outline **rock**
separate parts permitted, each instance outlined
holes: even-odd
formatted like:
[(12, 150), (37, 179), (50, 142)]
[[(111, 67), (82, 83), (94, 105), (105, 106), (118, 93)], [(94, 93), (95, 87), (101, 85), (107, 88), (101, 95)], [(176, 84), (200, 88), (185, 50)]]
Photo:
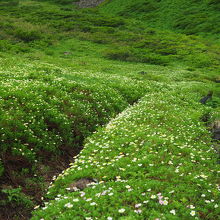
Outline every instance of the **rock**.
[(216, 120), (218, 121), (213, 122), (211, 126), (213, 134), (213, 139), (218, 140), (220, 141), (220, 120)]
[(207, 96), (203, 97), (200, 101), (201, 104), (205, 104), (208, 100), (212, 98), (213, 93), (214, 92), (210, 91)]
[(72, 53), (67, 51), (66, 51), (65, 50), (64, 55), (70, 55)]
[(99, 5), (101, 3), (105, 1), (103, 0), (79, 0), (81, 1), (74, 3), (77, 5), (81, 8), (86, 8), (95, 7)]
[(144, 75), (148, 73), (144, 71), (140, 71), (139, 74), (140, 74)]
[(93, 183), (97, 183), (97, 180), (96, 180), (92, 178), (88, 177), (89, 178), (82, 178), (78, 180), (74, 181), (76, 182), (71, 183), (67, 189), (70, 191), (73, 191), (82, 190), (87, 187), (88, 187), (88, 185)]

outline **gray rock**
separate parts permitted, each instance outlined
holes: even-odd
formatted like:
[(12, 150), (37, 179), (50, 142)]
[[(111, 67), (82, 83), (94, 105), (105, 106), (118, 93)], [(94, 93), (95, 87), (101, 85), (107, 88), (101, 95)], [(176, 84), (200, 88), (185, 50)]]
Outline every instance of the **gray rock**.
[(67, 189), (70, 191), (73, 191), (82, 190), (87, 187), (91, 184), (93, 184), (97, 183), (97, 180), (96, 180), (92, 178), (88, 177), (89, 178), (82, 178), (78, 180), (74, 181), (76, 182), (71, 183)]
[(213, 135), (213, 139), (218, 140), (220, 141), (220, 120), (216, 120), (218, 121), (213, 122), (211, 127), (212, 129)]
[(81, 8), (89, 8), (98, 6), (100, 3), (104, 2), (104, 0), (79, 0), (81, 1), (74, 3), (77, 5)]

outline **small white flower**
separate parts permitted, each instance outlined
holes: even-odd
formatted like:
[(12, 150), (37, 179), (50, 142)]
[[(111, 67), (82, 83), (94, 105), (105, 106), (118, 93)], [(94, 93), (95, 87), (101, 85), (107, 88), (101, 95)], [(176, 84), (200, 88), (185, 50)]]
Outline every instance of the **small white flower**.
[(207, 195), (203, 194), (202, 193), (201, 197), (205, 197)]
[(163, 205), (168, 205), (168, 201), (166, 200), (164, 200), (163, 203)]
[(218, 204), (215, 204), (214, 208), (218, 208)]
[(188, 207), (191, 209), (195, 209), (195, 206), (191, 205)]
[(134, 210), (134, 212), (138, 214), (142, 212), (142, 210), (138, 209), (139, 210)]
[(156, 198), (156, 195), (153, 195), (149, 198), (154, 199)]
[(80, 200), (76, 198), (76, 199), (71, 200), (74, 202), (78, 202)]
[(147, 201), (143, 201), (144, 204), (146, 204), (150, 201), (148, 199)]
[(194, 210), (190, 212), (191, 217), (192, 216), (195, 216), (195, 211)]
[(171, 210), (170, 213), (174, 215), (176, 214), (176, 211), (175, 210)]
[(128, 189), (130, 189), (132, 187), (128, 185), (124, 186)]
[(124, 213), (125, 211), (125, 209), (123, 208), (121, 209), (119, 209), (118, 212), (120, 213)]
[(107, 220), (113, 220), (113, 218), (111, 217), (107, 217)]
[(64, 205), (64, 207), (71, 208), (74, 206), (70, 203), (68, 203)]
[(92, 206), (97, 205), (95, 202), (93, 202), (89, 204)]
[(136, 203), (135, 208), (138, 208), (142, 206), (142, 204), (140, 203), (138, 204), (137, 205)]

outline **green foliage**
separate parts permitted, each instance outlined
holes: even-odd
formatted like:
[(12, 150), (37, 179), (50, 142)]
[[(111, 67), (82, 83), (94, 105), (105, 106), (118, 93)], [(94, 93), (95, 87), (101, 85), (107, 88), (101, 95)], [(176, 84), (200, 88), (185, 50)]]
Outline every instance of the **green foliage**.
[[(124, 111), (104, 127), (86, 140), (84, 149), (67, 170), (58, 176), (56, 180), (49, 188), (47, 196), (51, 200), (45, 203), (44, 207), (33, 213), (33, 220), (59, 217), (65, 219), (77, 216), (80, 219), (105, 219), (109, 218), (118, 219), (144, 219), (148, 218), (183, 219), (205, 218), (216, 219), (218, 215), (218, 188), (215, 184), (219, 181), (217, 175), (218, 170), (217, 157), (212, 145), (209, 133), (199, 119), (208, 109), (199, 104), (197, 94), (192, 92), (192, 87), (199, 92), (203, 87), (202, 83), (191, 82), (177, 85), (166, 85), (162, 83), (154, 83), (148, 94), (142, 98), (140, 102)], [(97, 183), (89, 185), (83, 189), (79, 189), (74, 192), (69, 189), (69, 185), (82, 178), (91, 177), (97, 179)], [(152, 88), (158, 88), (157, 92)]]
[(145, 1), (143, 0), (139, 0), (135, 2), (130, 0), (123, 0), (119, 1), (113, 0), (106, 4), (100, 9), (106, 13), (125, 16), (131, 18), (139, 19), (146, 24), (158, 28), (176, 30), (182, 33), (189, 34), (200, 34), (204, 36), (210, 36), (214, 34), (219, 34), (219, 26), (215, 24), (220, 23), (220, 16), (219, 14), (220, 4), (218, 0), (197, 1), (191, 0), (175, 0), (177, 1), (169, 0), (160, 1), (152, 0)]
[[(214, 88), (213, 81), (218, 78), (218, 70), (220, 66), (219, 46), (208, 40), (193, 35), (189, 36), (162, 29), (177, 29), (184, 33), (218, 33), (218, 26), (212, 26), (219, 18), (217, 13), (209, 14), (217, 9), (217, 2), (208, 1), (210, 6), (204, 11), (204, 2), (198, 8), (198, 0), (184, 4), (178, 1), (140, 0), (136, 2), (129, 0), (111, 1), (97, 9), (78, 9), (68, 0), (49, 1), (44, 0), (16, 1), (0, 1), (0, 85), (0, 177), (8, 184), (1, 193), (2, 207), (15, 207), (20, 206), (28, 209), (32, 206), (29, 196), (25, 197), (23, 193), (34, 195), (33, 201), (39, 200), (51, 175), (64, 168), (69, 162), (72, 154), (76, 154), (85, 146), (75, 163), (61, 175), (49, 191), (47, 196), (50, 200), (57, 196), (57, 200), (45, 204), (46, 210), (38, 211), (34, 218), (52, 219), (55, 215), (65, 219), (83, 219), (93, 216), (99, 219), (110, 217), (117, 219), (162, 218), (161, 213), (168, 219), (175, 219), (176, 215), (183, 219), (190, 219), (191, 215), (187, 206), (191, 201), (196, 207), (196, 217), (204, 216), (216, 219), (215, 203), (205, 204), (198, 192), (202, 189), (211, 191), (207, 199), (216, 198), (216, 190), (213, 185), (215, 181), (215, 155), (211, 149), (210, 135), (199, 120), (203, 114), (213, 114), (219, 110), (219, 94), (215, 90), (213, 99), (204, 108), (198, 103), (201, 97)], [(82, 200), (71, 209), (64, 205), (72, 202), (72, 196), (79, 197), (78, 193), (66, 191), (68, 184), (82, 177), (93, 177), (103, 182), (103, 187), (112, 188), (113, 192), (104, 192), (113, 197), (99, 198), (101, 206), (91, 205)], [(164, 196), (170, 196), (169, 208), (140, 198), (141, 192), (150, 197), (161, 192)], [(95, 198), (97, 193), (102, 193), (102, 186), (97, 183), (97, 188), (88, 188), (84, 190), (88, 198)], [(191, 176), (207, 174), (211, 169), (210, 178), (201, 182)], [(119, 175), (136, 189), (124, 192), (125, 186), (123, 181), (118, 181)], [(115, 12), (124, 16), (104, 13), (112, 5)], [(140, 201), (145, 208), (141, 213), (135, 205)], [(173, 198), (169, 193), (175, 186), (177, 191)], [(180, 161), (185, 166), (171, 166), (170, 161), (177, 165)], [(134, 157), (140, 162), (140, 166), (134, 162), (129, 166)], [(183, 180), (178, 174), (177, 168), (184, 174)], [(172, 209), (179, 210), (177, 214), (170, 213)], [(125, 214), (116, 211), (125, 208)], [(111, 119), (116, 117), (109, 124), (105, 126)], [(135, 105), (141, 97), (145, 97)], [(152, 188), (152, 193), (146, 190)], [(123, 112), (125, 108), (133, 105)]]
[(3, 7), (9, 7), (18, 6), (19, 4), (19, 0), (0, 0), (0, 6)]
[(25, 194), (21, 192), (21, 188), (15, 188), (13, 189), (4, 189), (1, 191), (5, 194), (7, 194), (7, 200), (1, 201), (1, 205), (3, 205), (3, 203), (9, 204), (8, 203), (13, 205), (14, 207), (18, 206), (22, 206), (26, 208), (33, 208), (33, 203)]

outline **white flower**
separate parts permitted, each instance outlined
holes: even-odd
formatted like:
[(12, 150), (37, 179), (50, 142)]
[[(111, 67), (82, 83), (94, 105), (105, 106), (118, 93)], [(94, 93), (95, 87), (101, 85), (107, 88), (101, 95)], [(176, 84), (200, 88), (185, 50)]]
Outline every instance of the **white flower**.
[(164, 200), (163, 203), (163, 205), (168, 205), (168, 201), (166, 200)]
[(76, 198), (76, 199), (71, 200), (74, 202), (78, 202), (80, 200)]
[(195, 216), (195, 211), (194, 210), (190, 212), (191, 217), (192, 216)]
[(71, 208), (74, 206), (70, 203), (68, 203), (64, 205), (64, 207)]
[(132, 187), (128, 185), (124, 186), (128, 189), (130, 189)]
[(214, 208), (218, 208), (218, 204), (215, 204)]
[(136, 203), (135, 208), (138, 208), (142, 206), (142, 204), (140, 203), (138, 204), (137, 205)]
[(142, 210), (138, 209), (139, 210), (134, 210), (134, 212), (138, 214), (142, 212)]
[(92, 206), (97, 205), (95, 202), (93, 202), (89, 204)]
[(123, 208), (121, 209), (119, 209), (118, 212), (120, 213), (124, 213), (125, 211), (125, 209)]
[(112, 217), (108, 217), (107, 220), (113, 220), (113, 218)]
[(150, 201), (148, 199), (147, 201), (143, 201), (144, 204), (146, 204)]
[(171, 210), (170, 213), (174, 215), (176, 214), (176, 211), (175, 210)]
[(157, 196), (153, 195), (152, 194), (151, 199), (155, 199), (156, 197)]
[(201, 197), (205, 197), (207, 195), (203, 194), (202, 193)]
[(190, 209), (195, 209), (195, 206), (191, 205), (190, 204)]

